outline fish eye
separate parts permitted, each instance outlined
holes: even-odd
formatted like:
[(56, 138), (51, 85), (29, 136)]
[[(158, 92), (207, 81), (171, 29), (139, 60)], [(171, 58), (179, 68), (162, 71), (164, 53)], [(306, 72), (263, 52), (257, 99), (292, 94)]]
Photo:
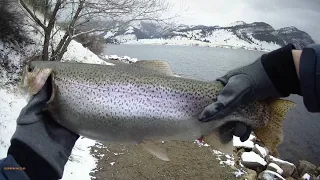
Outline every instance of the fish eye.
[(28, 66), (27, 69), (28, 72), (32, 72), (34, 69), (34, 67)]

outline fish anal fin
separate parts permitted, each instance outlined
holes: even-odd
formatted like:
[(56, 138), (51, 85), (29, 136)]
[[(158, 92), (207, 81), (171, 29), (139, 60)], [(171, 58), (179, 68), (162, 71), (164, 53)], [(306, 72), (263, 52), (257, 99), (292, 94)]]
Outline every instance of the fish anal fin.
[(203, 138), (204, 142), (208, 144), (214, 149), (222, 152), (226, 154), (233, 154), (234, 146), (233, 148), (233, 143), (234, 142), (230, 141), (226, 143), (222, 143), (221, 138), (220, 140), (219, 135), (217, 131), (214, 132), (206, 136), (203, 136)]
[(164, 161), (170, 161), (166, 152), (167, 151), (159, 147), (152, 142), (147, 140), (144, 140), (140, 142), (140, 145), (147, 151), (159, 159), (163, 160)]
[(159, 60), (140, 60), (133, 64), (136, 66), (137, 66), (149, 69), (159, 73), (164, 74), (170, 76), (174, 76), (174, 73), (172, 71), (170, 66), (168, 62)]
[(295, 103), (291, 101), (287, 100), (279, 99), (275, 99), (277, 100), (267, 100), (267, 103), (270, 108), (270, 119), (268, 123), (265, 127), (255, 129), (254, 132), (258, 139), (272, 152), (274, 156), (279, 156), (278, 151), (277, 149), (279, 144), (281, 144), (283, 139), (283, 123), (287, 113), (291, 108), (295, 107)]

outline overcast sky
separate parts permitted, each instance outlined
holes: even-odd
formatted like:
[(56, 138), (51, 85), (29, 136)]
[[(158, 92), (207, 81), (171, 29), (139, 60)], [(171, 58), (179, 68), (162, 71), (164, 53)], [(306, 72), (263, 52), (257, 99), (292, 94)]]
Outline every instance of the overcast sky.
[(288, 26), (296, 26), (297, 28), (306, 32), (318, 43), (320, 43), (320, 0), (167, 0), (173, 4), (173, 12), (180, 12), (179, 22), (183, 24), (194, 25), (225, 25), (240, 20), (249, 23), (257, 21), (262, 21), (268, 23), (276, 29)]

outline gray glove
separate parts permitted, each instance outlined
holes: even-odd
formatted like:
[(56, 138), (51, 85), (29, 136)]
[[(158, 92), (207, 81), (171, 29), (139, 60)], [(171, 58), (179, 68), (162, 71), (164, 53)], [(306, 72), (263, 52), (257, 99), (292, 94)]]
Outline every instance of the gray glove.
[(17, 121), (17, 128), (11, 140), (11, 145), (7, 153), (12, 155), (21, 167), (26, 167), (26, 172), (30, 179), (60, 179), (63, 174), (64, 167), (75, 143), (79, 136), (55, 122), (49, 112), (42, 111), (43, 109), (50, 98), (52, 90), (50, 77), (38, 94), (32, 97), (27, 105), (23, 108)]
[[(236, 109), (239, 105), (248, 103), (254, 100), (261, 100), (267, 98), (273, 98), (286, 97), (293, 93), (297, 94), (301, 94), (300, 85), (297, 75), (291, 51), (295, 47), (291, 44), (288, 45), (269, 53), (263, 55), (250, 65), (233, 70), (229, 72), (224, 76), (218, 79), (216, 79), (225, 85), (225, 86), (219, 94), (217, 98), (217, 101), (207, 106), (199, 116), (199, 120), (203, 122), (211, 121), (216, 119), (220, 119), (226, 116)], [(234, 135), (239, 136), (242, 142), (250, 137), (251, 129), (252, 128), (243, 123), (237, 122), (230, 122), (221, 127), (220, 133), (224, 135), (223, 140), (228, 141)]]
[(200, 115), (200, 121), (208, 121), (222, 118), (230, 113), (237, 107), (242, 104), (250, 103), (250, 101), (262, 99), (269, 97), (273, 97), (277, 98), (281, 96), (277, 90), (276, 90), (264, 69), (261, 62), (260, 57), (258, 60), (251, 64), (247, 66), (233, 70), (229, 72), (224, 76), (218, 79), (216, 79), (225, 85), (225, 86), (218, 96), (217, 101), (207, 106), (204, 110)]
[[(217, 101), (213, 103), (206, 107), (200, 115), (200, 121), (205, 122), (225, 117), (241, 104), (245, 104), (256, 99), (263, 99), (269, 97), (280, 97), (280, 95), (275, 88), (270, 80), (263, 67), (260, 58), (252, 64), (244, 67), (233, 70), (229, 72), (224, 76), (218, 79), (216, 79), (225, 85), (225, 86), (218, 96)], [(240, 122), (229, 122), (220, 128), (220, 132), (221, 136), (223, 142), (227, 142), (231, 140), (234, 135), (240, 137), (241, 141), (244, 141), (248, 139), (251, 133), (251, 128), (245, 124)]]

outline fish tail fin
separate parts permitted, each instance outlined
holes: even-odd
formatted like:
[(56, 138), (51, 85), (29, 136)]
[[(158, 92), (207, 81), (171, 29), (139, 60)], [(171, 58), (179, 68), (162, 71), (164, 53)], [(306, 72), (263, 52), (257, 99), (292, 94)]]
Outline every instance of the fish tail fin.
[(287, 100), (279, 99), (271, 99), (273, 100), (268, 100), (266, 101), (267, 105), (270, 109), (270, 118), (268, 124), (264, 127), (255, 129), (254, 132), (259, 140), (274, 154), (272, 155), (279, 156), (278, 151), (277, 149), (278, 145), (282, 143), (283, 137), (283, 123), (287, 113), (291, 108), (295, 107), (295, 103), (291, 101)]

